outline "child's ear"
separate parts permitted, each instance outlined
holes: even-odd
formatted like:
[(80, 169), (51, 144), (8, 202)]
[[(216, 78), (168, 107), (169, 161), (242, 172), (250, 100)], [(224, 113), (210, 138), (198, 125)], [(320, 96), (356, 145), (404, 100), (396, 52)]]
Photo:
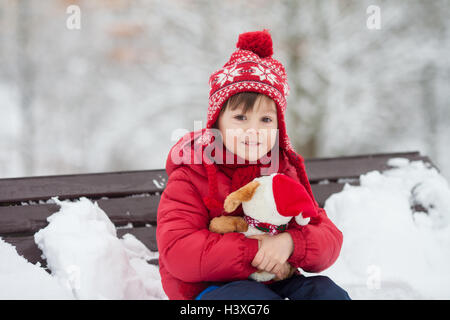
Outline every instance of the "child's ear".
[(254, 180), (237, 190), (229, 194), (225, 200), (224, 205), (224, 207), (225, 211), (229, 213), (234, 211), (241, 203), (246, 201), (250, 201), (254, 194), (256, 190), (260, 184), (259, 182)]

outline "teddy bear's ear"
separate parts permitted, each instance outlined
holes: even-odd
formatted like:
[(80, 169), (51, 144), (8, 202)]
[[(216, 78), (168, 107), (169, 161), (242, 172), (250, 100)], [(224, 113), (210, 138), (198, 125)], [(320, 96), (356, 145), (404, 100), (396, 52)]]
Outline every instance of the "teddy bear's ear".
[(242, 202), (249, 201), (253, 196), (253, 195), (260, 184), (258, 181), (253, 180), (244, 186), (228, 195), (224, 202), (224, 207), (225, 211), (229, 213), (234, 211)]

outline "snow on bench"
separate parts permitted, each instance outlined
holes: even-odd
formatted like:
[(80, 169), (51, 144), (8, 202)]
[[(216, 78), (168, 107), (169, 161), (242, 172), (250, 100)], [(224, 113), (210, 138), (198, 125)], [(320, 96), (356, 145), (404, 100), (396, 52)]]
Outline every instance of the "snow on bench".
[[(157, 251), (156, 234), (156, 215), (159, 201), (167, 180), (166, 170), (153, 170), (46, 176), (0, 179), (0, 238), (16, 247), (17, 252), (33, 264), (38, 262), (45, 268), (46, 262), (34, 240), (34, 233), (48, 225), (47, 218), (60, 209), (51, 198), (56, 196), (60, 200), (73, 200), (83, 197), (97, 201), (100, 208), (104, 210), (117, 229), (118, 238), (129, 232), (153, 251)], [(404, 158), (412, 161), (421, 160), (433, 166), (430, 159), (415, 152), (407, 152), (339, 157), (306, 159), (305, 164), (313, 192), (320, 206), (324, 205), (326, 199), (331, 195), (341, 191), (346, 183), (359, 186), (359, 176), (373, 170), (383, 171), (389, 169), (388, 160), (392, 158)], [(157, 258), (149, 262), (158, 265)]]

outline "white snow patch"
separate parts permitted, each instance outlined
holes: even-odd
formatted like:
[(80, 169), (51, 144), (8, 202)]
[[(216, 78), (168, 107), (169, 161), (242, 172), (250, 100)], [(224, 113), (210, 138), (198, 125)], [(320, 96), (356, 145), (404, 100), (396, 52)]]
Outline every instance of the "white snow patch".
[(163, 189), (164, 187), (164, 182), (157, 181), (156, 179), (153, 179), (153, 182), (156, 187), (160, 189)]
[[(420, 161), (410, 162), (406, 159), (393, 159), (388, 164), (397, 167), (384, 172), (373, 171), (360, 176), (360, 186), (352, 186), (347, 183), (342, 191), (331, 196), (326, 202), (324, 207), (329, 217), (343, 233), (344, 241), (340, 256), (335, 264), (323, 273), (331, 278), (348, 291), (352, 299), (450, 299), (450, 189), (448, 183), (437, 171)], [(414, 203), (423, 206), (429, 213), (413, 211)]]
[(60, 299), (74, 299), (69, 290), (60, 284), (56, 279), (46, 272), (43, 268), (38, 265), (34, 265), (18, 254), (14, 246), (0, 239), (0, 299)]
[(43, 252), (53, 276), (70, 288), (75, 298), (82, 299), (167, 299), (162, 289), (158, 268), (146, 262), (159, 254), (150, 251), (131, 234), (127, 234), (121, 239), (117, 238), (116, 229), (103, 210), (99, 208), (96, 202), (92, 203), (89, 199), (82, 197), (79, 201), (71, 202), (67, 201), (63, 202), (53, 198), (57, 204), (61, 206), (61, 210), (48, 218), (49, 225), (35, 234), (35, 241)]

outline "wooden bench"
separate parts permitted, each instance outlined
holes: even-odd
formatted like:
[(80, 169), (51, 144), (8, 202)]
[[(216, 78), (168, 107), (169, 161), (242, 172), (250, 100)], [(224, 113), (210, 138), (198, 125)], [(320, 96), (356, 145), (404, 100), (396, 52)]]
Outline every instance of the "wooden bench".
[[(71, 199), (77, 199), (83, 196), (96, 201), (115, 225), (119, 237), (126, 233), (132, 234), (146, 245), (151, 251), (157, 251), (156, 234), (156, 214), (160, 198), (168, 179), (165, 170), (156, 170), (134, 171), (33, 177), (0, 179), (0, 238), (16, 247), (17, 252), (32, 263), (40, 262), (42, 266), (46, 268), (46, 262), (41, 257), (42, 253), (34, 241), (33, 234), (48, 224), (46, 218), (59, 210), (59, 205), (46, 202), (53, 196), (58, 196), (60, 200)], [(305, 159), (305, 165), (316, 200), (323, 206), (327, 198), (334, 193), (341, 191), (346, 182), (358, 186), (360, 175), (374, 170), (382, 171), (390, 168), (387, 164), (388, 158), (401, 157), (413, 160), (422, 160), (434, 166), (428, 157), (420, 155), (418, 151), (402, 153), (363, 155), (332, 158)], [(157, 264), (158, 260), (154, 260), (149, 263)]]

